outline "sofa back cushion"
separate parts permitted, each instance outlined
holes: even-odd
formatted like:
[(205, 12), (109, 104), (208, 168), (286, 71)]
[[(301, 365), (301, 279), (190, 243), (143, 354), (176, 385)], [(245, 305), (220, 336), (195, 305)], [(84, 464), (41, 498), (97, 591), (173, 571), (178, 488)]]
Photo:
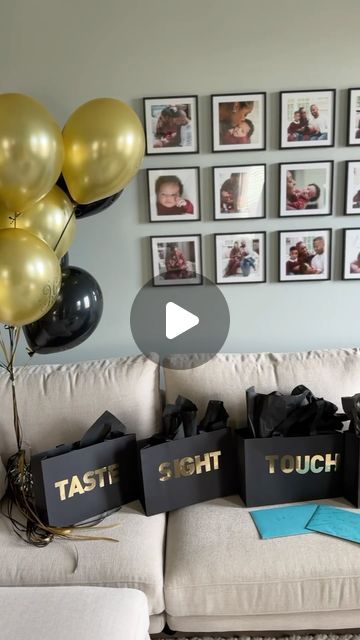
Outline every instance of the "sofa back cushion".
[(174, 402), (178, 394), (186, 396), (197, 404), (201, 417), (204, 413), (209, 399), (223, 400), (230, 417), (229, 425), (246, 426), (246, 401), (245, 392), (248, 387), (255, 386), (257, 392), (267, 393), (277, 390), (283, 393), (289, 393), (297, 384), (304, 384), (318, 397), (322, 397), (335, 403), (342, 412), (341, 397), (360, 392), (360, 348), (311, 351), (294, 353), (226, 354), (220, 353), (207, 363), (191, 369), (182, 368), (189, 364), (189, 358), (195, 362), (201, 359), (201, 355), (172, 355), (165, 361), (165, 365), (178, 367), (178, 369), (165, 368), (166, 403)]
[[(39, 452), (63, 443), (76, 441), (106, 409), (110, 411), (125, 424), (128, 433), (135, 433), (141, 438), (150, 436), (158, 429), (160, 412), (159, 367), (143, 355), (129, 357), (125, 357), (63, 365), (49, 365), (27, 366), (16, 368), (15, 374), (18, 408), (23, 434), (24, 443), (31, 445), (31, 453)], [(3, 372), (0, 376), (0, 453), (4, 460), (16, 450), (13, 422), (11, 385), (7, 374)]]

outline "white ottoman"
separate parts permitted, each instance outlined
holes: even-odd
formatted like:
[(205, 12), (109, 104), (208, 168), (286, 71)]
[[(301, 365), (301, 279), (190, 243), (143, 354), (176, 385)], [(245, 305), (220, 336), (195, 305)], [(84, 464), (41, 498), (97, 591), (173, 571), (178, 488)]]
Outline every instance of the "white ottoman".
[(47, 638), (54, 640), (78, 640), (82, 638), (89, 640), (98, 640), (102, 638), (109, 640), (148, 640), (149, 617), (146, 597), (143, 592), (134, 589), (94, 587), (75, 587), (0, 587), (0, 640), (39, 640)]

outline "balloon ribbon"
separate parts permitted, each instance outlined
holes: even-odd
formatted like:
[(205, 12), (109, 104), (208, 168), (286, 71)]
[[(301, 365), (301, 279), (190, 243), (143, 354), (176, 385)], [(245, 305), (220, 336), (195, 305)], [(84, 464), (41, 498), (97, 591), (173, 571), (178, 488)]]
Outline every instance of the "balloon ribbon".
[[(1, 505), (1, 512), (11, 521), (14, 531), (21, 539), (30, 544), (40, 547), (46, 546), (56, 538), (68, 539), (73, 541), (90, 540), (102, 540), (114, 542), (119, 542), (115, 538), (104, 536), (80, 535), (77, 531), (94, 527), (104, 519), (102, 517), (85, 525), (76, 525), (65, 528), (54, 527), (44, 524), (37, 512), (33, 494), (33, 484), (30, 466), (26, 460), (26, 454), (22, 446), (23, 435), (18, 412), (14, 371), (14, 361), (20, 335), (20, 327), (4, 326), (9, 335), (9, 344), (8, 348), (0, 329), (0, 348), (3, 353), (4, 361), (0, 361), (0, 367), (4, 368), (9, 374), (12, 391), (13, 414), (14, 426), (18, 451), (9, 458), (6, 469), (8, 482), (6, 505), (4, 509), (4, 501)], [(14, 513), (15, 507), (25, 519), (25, 523), (20, 521)], [(112, 528), (119, 525), (110, 525), (101, 529)]]

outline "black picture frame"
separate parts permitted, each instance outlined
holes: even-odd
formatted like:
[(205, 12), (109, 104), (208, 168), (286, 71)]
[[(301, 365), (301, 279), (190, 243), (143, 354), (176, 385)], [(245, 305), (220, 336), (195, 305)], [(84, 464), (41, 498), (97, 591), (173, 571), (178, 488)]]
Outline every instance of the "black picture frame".
[[(342, 280), (347, 281), (356, 280), (360, 280), (360, 262), (357, 258), (360, 256), (360, 228), (348, 228), (343, 230), (342, 261)], [(351, 239), (354, 246), (352, 250), (348, 245), (350, 244), (350, 235), (356, 236)], [(359, 270), (359, 271), (352, 271), (354, 268)], [(352, 260), (355, 256), (357, 260)]]
[[(214, 152), (254, 151), (266, 149), (266, 92), (253, 92), (239, 93), (235, 92), (223, 94), (211, 94), (212, 150)], [(247, 115), (253, 114), (253, 119), (245, 117), (240, 105), (236, 112), (231, 108), (231, 105), (239, 104), (252, 101), (253, 105)], [(223, 108), (224, 114), (223, 120), (220, 116), (220, 104), (226, 105), (229, 104), (229, 109)], [(248, 121), (246, 131), (240, 131), (240, 123)], [(228, 119), (229, 127), (222, 132), (221, 122), (226, 122)], [(256, 141), (246, 140), (252, 137), (256, 134)], [(246, 136), (234, 135), (238, 133), (246, 133)], [(242, 141), (237, 144), (236, 141), (237, 137)], [(258, 127), (260, 133), (256, 133)]]
[[(145, 151), (146, 155), (194, 154), (199, 152), (198, 95), (186, 95), (184, 96), (144, 97), (143, 103), (145, 138)], [(160, 132), (156, 133), (153, 128), (160, 125)], [(163, 118), (159, 125), (159, 118)]]
[[(200, 167), (196, 166), (190, 167), (172, 167), (150, 168), (146, 170), (147, 178), (148, 207), (149, 223), (157, 223), (192, 222), (201, 221), (200, 171)], [(158, 189), (157, 187), (159, 178), (166, 178), (163, 182), (171, 184), (171, 177), (174, 177), (175, 189), (179, 194), (179, 205), (175, 204), (175, 196), (167, 195), (166, 197), (169, 204), (174, 203), (173, 207), (169, 207), (170, 214), (163, 213), (165, 206), (160, 214), (158, 208), (157, 195)], [(179, 208), (179, 213), (174, 212), (175, 208)], [(186, 203), (182, 206), (180, 199)]]
[[(213, 216), (215, 221), (249, 220), (262, 219), (266, 218), (266, 180), (267, 168), (265, 163), (257, 164), (235, 165), (225, 166), (212, 166), (213, 190)], [(244, 206), (249, 200), (245, 198), (246, 191), (249, 187), (248, 181), (245, 182), (244, 189), (239, 190), (240, 178), (241, 173), (249, 175), (252, 179), (259, 182), (258, 192), (259, 190), (258, 204), (256, 208), (260, 205), (261, 215), (242, 215), (247, 212), (250, 213), (251, 209), (250, 205)], [(229, 181), (229, 195), (233, 196), (228, 201), (222, 200), (222, 187)], [(239, 175), (239, 179), (231, 190), (231, 175)], [(239, 200), (239, 205), (243, 197), (245, 201), (240, 208), (235, 202), (235, 198)], [(253, 202), (254, 195), (252, 192), (250, 203)], [(263, 175), (258, 176), (259, 172)], [(238, 197), (234, 196), (237, 192)]]
[[(266, 245), (267, 231), (237, 231), (235, 232), (214, 234), (215, 270), (215, 281), (218, 285), (241, 284), (262, 284), (266, 282), (267, 274), (266, 262), (267, 256)], [(224, 247), (224, 242), (219, 247), (219, 238), (226, 238), (227, 249), (230, 249), (230, 243), (241, 242), (248, 238), (247, 242), (252, 242), (252, 248), (250, 258), (253, 258), (252, 254), (256, 252), (254, 246), (254, 241), (259, 242), (260, 236), (263, 237), (259, 247), (261, 258), (261, 271), (260, 278), (252, 277), (251, 269), (254, 269), (254, 265), (249, 264), (242, 266), (240, 255), (238, 259), (239, 264), (234, 263), (231, 267), (235, 274), (225, 274), (224, 272), (220, 277), (220, 267), (223, 272), (224, 267), (224, 262), (228, 261), (227, 269), (230, 266), (231, 254), (225, 258), (220, 258), (220, 251), (222, 254)], [(220, 259), (223, 264), (220, 266)]]
[(360, 145), (360, 88), (349, 88), (348, 91), (347, 122), (347, 146), (356, 146)]
[[(154, 287), (165, 286), (198, 286), (203, 284), (202, 244), (202, 238), (201, 234), (182, 234), (171, 235), (150, 236), (151, 260), (152, 268), (152, 284)], [(157, 249), (159, 253), (159, 244), (169, 245), (174, 244), (179, 244), (183, 242), (189, 242), (189, 240), (182, 240), (185, 238), (192, 238), (197, 243), (198, 255), (196, 255), (196, 247), (194, 247), (194, 256), (195, 268), (193, 271), (196, 277), (193, 277), (193, 281), (191, 281), (191, 277), (186, 277), (180, 276), (179, 278), (173, 277), (160, 281), (161, 273), (161, 267), (158, 271), (155, 268), (155, 263), (154, 242), (157, 241)], [(166, 260), (165, 252), (164, 256), (159, 258), (162, 260)], [(164, 251), (168, 248), (165, 245)]]
[[(286, 163), (279, 163), (279, 202), (278, 213), (280, 218), (286, 218), (324, 216), (331, 216), (333, 213), (333, 190), (334, 160), (326, 160), (324, 161), (310, 161)], [(288, 173), (292, 173), (292, 181), (295, 188), (304, 193), (295, 194), (292, 202), (288, 194), (289, 184)], [(313, 176), (306, 179), (305, 172), (313, 170)], [(324, 179), (320, 174), (325, 171), (325, 181), (321, 183), (321, 187), (318, 183)], [(312, 187), (313, 195), (304, 192), (309, 192), (308, 187)], [(300, 176), (302, 171), (304, 172), (304, 177)], [(304, 184), (299, 185), (299, 180)], [(298, 171), (300, 175), (296, 175)]]
[[(322, 282), (331, 280), (331, 265), (332, 243), (332, 228), (309, 229), (300, 229), (294, 230), (290, 229), (278, 231), (278, 281), (282, 283), (285, 282)], [(315, 273), (303, 274), (300, 272), (287, 275), (287, 265), (289, 254), (283, 253), (283, 235), (286, 234), (287, 239), (292, 241), (288, 243), (289, 247), (297, 245), (298, 242), (301, 242), (309, 247), (313, 248), (313, 242), (319, 235), (327, 233), (327, 244), (325, 244), (327, 253), (325, 266), (324, 275)], [(307, 262), (311, 267), (311, 259)]]
[(344, 215), (360, 215), (360, 161), (353, 160), (355, 161), (346, 161), (344, 201)]
[[(309, 89), (311, 90), (279, 91), (280, 122), (279, 135), (279, 149), (285, 149), (334, 147), (335, 143), (336, 89)], [(304, 109), (305, 112), (302, 127), (300, 120), (296, 123), (292, 119), (299, 110)], [(325, 127), (316, 134), (310, 126), (319, 117), (320, 124)], [(310, 118), (309, 116), (310, 107), (313, 105), (318, 108), (318, 115), (315, 119), (314, 113)], [(326, 139), (321, 138), (326, 135)], [(294, 124), (293, 128), (290, 127)]]

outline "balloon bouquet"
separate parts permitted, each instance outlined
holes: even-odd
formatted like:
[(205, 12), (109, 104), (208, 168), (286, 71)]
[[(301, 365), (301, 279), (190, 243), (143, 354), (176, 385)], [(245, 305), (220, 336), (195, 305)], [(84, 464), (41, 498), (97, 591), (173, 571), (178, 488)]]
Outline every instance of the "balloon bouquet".
[[(144, 154), (145, 145), (143, 128), (135, 112), (122, 101), (108, 98), (94, 99), (82, 105), (71, 115), (62, 132), (50, 113), (40, 104), (29, 96), (15, 93), (0, 94), (0, 320), (9, 332), (9, 347), (0, 332), (0, 346), (5, 360), (0, 365), (8, 371), (12, 383), (14, 422), (18, 451), (8, 472), (9, 485), (13, 474), (15, 483), (19, 481), (19, 468), (24, 468), (21, 429), (17, 410), (14, 379), (14, 356), (22, 328), (31, 353), (51, 353), (71, 348), (78, 345), (90, 336), (100, 321), (103, 305), (101, 289), (95, 279), (85, 270), (68, 264), (68, 250), (74, 238), (77, 220), (104, 211), (118, 199), (123, 189), (137, 172)], [(30, 515), (18, 495), (23, 509)]]
[(96, 328), (102, 313), (102, 295), (99, 285), (91, 275), (78, 267), (66, 266), (61, 269), (59, 261), (69, 249), (75, 234), (76, 220), (103, 211), (116, 201), (125, 186), (138, 171), (144, 152), (144, 136), (142, 126), (135, 112), (123, 102), (113, 99), (95, 99), (79, 107), (70, 117), (65, 126), (62, 134), (57, 124), (44, 107), (28, 96), (17, 94), (1, 94), (0, 99), (0, 322), (10, 326), (22, 327), (32, 353), (50, 353), (74, 347), (84, 341)]

